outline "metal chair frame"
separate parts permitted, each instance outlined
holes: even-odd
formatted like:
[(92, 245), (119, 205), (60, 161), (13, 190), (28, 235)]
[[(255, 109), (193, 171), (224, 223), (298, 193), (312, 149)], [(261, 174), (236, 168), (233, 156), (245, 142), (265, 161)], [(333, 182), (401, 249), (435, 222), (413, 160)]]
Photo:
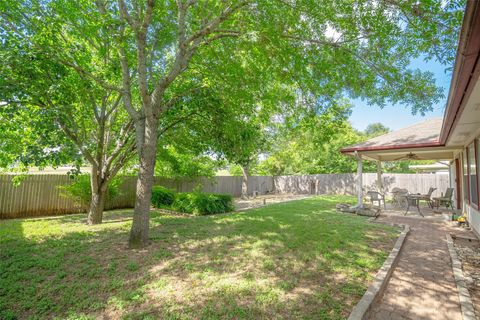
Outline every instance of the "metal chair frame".
[(386, 209), (385, 195), (379, 192), (375, 191), (368, 191), (366, 195), (370, 197), (370, 201), (373, 207), (374, 203), (374, 202), (378, 202), (378, 206), (379, 208), (381, 207), (381, 203), (383, 200), (384, 208)]

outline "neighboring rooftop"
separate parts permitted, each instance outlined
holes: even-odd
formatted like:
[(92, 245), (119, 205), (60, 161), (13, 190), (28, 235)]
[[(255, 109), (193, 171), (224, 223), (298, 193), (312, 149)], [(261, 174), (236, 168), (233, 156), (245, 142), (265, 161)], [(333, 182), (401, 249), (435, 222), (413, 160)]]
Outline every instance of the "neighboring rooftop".
[(449, 165), (445, 163), (442, 163), (438, 162), (434, 164), (416, 165), (409, 165), (408, 168), (417, 172), (433, 172), (431, 173), (440, 172), (444, 172), (448, 173), (449, 171)]
[(430, 146), (435, 146), (439, 145), (439, 138), (442, 126), (443, 118), (432, 118), (405, 128), (394, 131), (368, 140), (342, 149), (343, 153), (358, 151), (381, 150), (396, 149)]

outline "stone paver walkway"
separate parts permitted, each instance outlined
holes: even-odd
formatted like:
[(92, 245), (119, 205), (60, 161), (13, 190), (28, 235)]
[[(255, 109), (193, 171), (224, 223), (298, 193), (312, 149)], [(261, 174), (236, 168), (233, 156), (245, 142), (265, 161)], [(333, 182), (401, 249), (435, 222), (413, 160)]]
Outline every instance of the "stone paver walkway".
[(446, 242), (446, 233), (460, 234), (467, 232), (453, 226), (439, 217), (405, 217), (387, 213), (377, 220), (388, 222), (408, 224), (411, 228), (399, 257), (398, 263), (394, 270), (387, 287), (381, 300), (374, 305), (369, 315), (369, 319), (381, 320), (398, 319), (412, 319), (419, 320), (428, 319), (443, 320), (462, 320), (461, 310), (450, 258)]

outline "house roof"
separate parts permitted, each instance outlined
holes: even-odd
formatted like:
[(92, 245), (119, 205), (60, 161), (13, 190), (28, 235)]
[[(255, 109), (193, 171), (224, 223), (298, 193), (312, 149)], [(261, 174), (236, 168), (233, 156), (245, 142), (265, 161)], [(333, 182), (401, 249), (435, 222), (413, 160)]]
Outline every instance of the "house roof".
[(381, 150), (396, 149), (411, 148), (431, 146), (439, 146), (439, 139), (442, 126), (442, 118), (432, 118), (405, 128), (388, 133), (368, 140), (342, 149), (342, 153), (348, 153), (356, 151), (366, 151)]
[(408, 166), (410, 170), (414, 170), (418, 172), (418, 171), (425, 172), (432, 172), (447, 171), (447, 173), (449, 169), (449, 165), (445, 163), (438, 163), (438, 162), (434, 164), (420, 165), (410, 165)]

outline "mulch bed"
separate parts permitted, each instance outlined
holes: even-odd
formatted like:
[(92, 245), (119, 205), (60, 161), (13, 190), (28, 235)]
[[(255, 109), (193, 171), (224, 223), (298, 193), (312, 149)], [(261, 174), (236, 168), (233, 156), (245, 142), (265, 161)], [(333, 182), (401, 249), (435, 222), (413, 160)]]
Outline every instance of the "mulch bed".
[(466, 279), (466, 285), (471, 296), (477, 318), (480, 319), (480, 242), (478, 239), (470, 238), (465, 238), (456, 236), (458, 237), (453, 238), (456, 251), (461, 262), (464, 275)]

